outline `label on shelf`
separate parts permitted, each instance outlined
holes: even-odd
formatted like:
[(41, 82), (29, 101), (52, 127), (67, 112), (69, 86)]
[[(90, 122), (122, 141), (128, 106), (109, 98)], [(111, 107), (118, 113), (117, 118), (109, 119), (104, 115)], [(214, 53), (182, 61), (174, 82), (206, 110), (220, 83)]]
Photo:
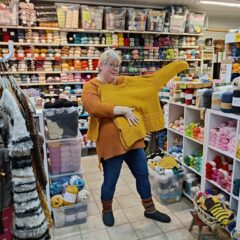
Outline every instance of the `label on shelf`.
[(240, 107), (240, 98), (238, 97), (233, 97), (232, 104), (232, 106)]
[(194, 99), (193, 98), (193, 94), (190, 94), (186, 93), (185, 95), (185, 99), (190, 100)]
[(240, 42), (240, 33), (235, 33), (234, 38), (235, 43), (236, 42)]

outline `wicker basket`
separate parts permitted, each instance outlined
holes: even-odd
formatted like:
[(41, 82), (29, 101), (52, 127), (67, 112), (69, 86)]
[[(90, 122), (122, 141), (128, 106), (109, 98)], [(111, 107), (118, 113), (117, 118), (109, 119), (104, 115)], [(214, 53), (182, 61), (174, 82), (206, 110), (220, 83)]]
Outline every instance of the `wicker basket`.
[(212, 216), (209, 213), (205, 212), (197, 203), (195, 198), (193, 201), (194, 208), (199, 218), (209, 227), (210, 227), (213, 232), (218, 228), (223, 227), (225, 227), (220, 223)]

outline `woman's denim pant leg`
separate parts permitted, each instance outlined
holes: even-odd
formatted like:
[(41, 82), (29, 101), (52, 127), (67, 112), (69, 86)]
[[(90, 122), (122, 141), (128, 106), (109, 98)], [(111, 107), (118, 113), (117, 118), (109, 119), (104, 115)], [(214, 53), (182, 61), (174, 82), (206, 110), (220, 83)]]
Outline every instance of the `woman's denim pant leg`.
[(103, 168), (104, 176), (104, 181), (102, 185), (101, 192), (101, 200), (105, 200), (105, 201), (113, 199), (114, 194), (116, 186), (120, 173), (123, 161), (125, 161), (134, 176), (136, 180), (136, 184), (137, 190), (142, 199), (149, 199), (151, 196), (151, 189), (149, 180), (148, 175), (148, 170), (146, 157), (145, 153), (143, 149), (135, 149), (130, 151), (125, 154), (117, 156), (107, 160), (104, 160), (102, 164)]

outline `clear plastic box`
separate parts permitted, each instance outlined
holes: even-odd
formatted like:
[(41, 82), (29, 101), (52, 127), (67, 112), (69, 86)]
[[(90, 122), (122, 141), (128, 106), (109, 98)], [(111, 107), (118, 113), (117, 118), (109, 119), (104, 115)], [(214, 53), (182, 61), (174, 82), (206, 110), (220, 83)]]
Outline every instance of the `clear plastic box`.
[(64, 227), (85, 223), (87, 220), (87, 203), (78, 203), (70, 206), (66, 206), (58, 208), (52, 208), (55, 226), (59, 228)]
[(145, 31), (147, 18), (148, 10), (149, 9), (139, 9), (129, 8), (128, 11), (127, 17), (128, 21), (127, 22), (128, 30), (143, 31)]
[(125, 23), (126, 13), (126, 9), (122, 8), (105, 7), (105, 28), (109, 30), (113, 29), (118, 30), (125, 30)]
[(59, 28), (78, 28), (79, 26), (79, 11), (80, 5), (76, 4), (68, 4), (56, 3), (57, 11), (57, 15)]
[[(9, 1), (9, 4), (1, 3), (2, 7), (0, 9), (0, 25), (5, 26), (17, 26), (19, 21), (18, 16), (19, 1), (17, 0), (11, 0), (13, 1)], [(8, 2), (7, 0), (6, 2)]]
[(71, 172), (79, 172), (81, 169), (81, 138), (73, 138), (71, 139), (70, 139), (50, 141), (47, 143), (49, 152), (50, 162), (50, 168), (51, 174), (59, 174)]
[(148, 12), (147, 30), (148, 31), (153, 31), (162, 32), (163, 30), (165, 18), (165, 10), (154, 10), (150, 9)]
[(187, 17), (186, 28), (186, 32), (189, 33), (198, 34), (202, 33), (202, 29), (204, 25), (205, 21), (206, 14), (190, 12)]
[(95, 7), (84, 5), (82, 5), (81, 8), (81, 14), (82, 24), (82, 28), (88, 30), (100, 30), (102, 29), (103, 21), (103, 7)]
[(68, 138), (72, 138), (77, 136), (79, 131), (78, 129), (78, 125), (79, 113), (78, 108), (72, 107), (68, 107), (70, 108), (58, 108), (44, 109), (43, 113), (46, 119), (47, 131), (47, 135), (49, 139), (57, 139)]
[(185, 29), (186, 21), (186, 15), (175, 14), (171, 16), (170, 17), (170, 26), (169, 31), (173, 33), (184, 33)]
[(152, 192), (153, 194), (157, 199), (157, 200), (163, 204), (167, 204), (176, 202), (181, 200), (183, 188), (183, 178), (186, 172), (182, 171), (178, 176), (175, 175), (171, 177), (165, 175), (161, 175), (154, 171), (153, 169), (149, 168), (149, 177), (151, 185)]

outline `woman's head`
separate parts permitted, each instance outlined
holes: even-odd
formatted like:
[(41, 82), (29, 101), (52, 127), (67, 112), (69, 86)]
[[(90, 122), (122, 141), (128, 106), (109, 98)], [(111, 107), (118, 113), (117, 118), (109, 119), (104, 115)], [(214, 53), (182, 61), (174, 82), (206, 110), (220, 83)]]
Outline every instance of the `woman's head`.
[(106, 50), (101, 56), (99, 60), (99, 72), (104, 82), (109, 83), (113, 82), (115, 78), (119, 73), (120, 66), (121, 62), (121, 59), (117, 52), (111, 49), (107, 50)]

